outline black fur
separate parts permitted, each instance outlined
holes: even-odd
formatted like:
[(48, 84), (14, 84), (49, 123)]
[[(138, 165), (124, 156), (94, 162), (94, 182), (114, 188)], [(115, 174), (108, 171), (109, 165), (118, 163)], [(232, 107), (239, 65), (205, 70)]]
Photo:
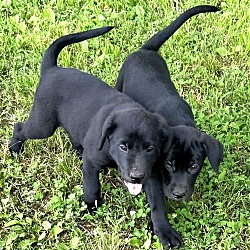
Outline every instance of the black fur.
[[(57, 67), (57, 58), (61, 50), (67, 45), (104, 34), (114, 27), (105, 27), (84, 32), (67, 35), (56, 40), (46, 51), (42, 61), (40, 83), (35, 94), (33, 105), (27, 122), (18, 122), (15, 126), (12, 139), (9, 145), (11, 153), (19, 153), (27, 139), (41, 139), (51, 137), (59, 126), (64, 128), (69, 135), (73, 146), (79, 153), (83, 153), (84, 198), (90, 212), (101, 204), (101, 193), (99, 179), (99, 169), (118, 164), (123, 179), (131, 183), (145, 183), (151, 173), (152, 167), (161, 150), (167, 152), (172, 140), (172, 134), (166, 122), (160, 115), (151, 113), (130, 98), (114, 89), (94, 76), (72, 68)], [(121, 149), (127, 147), (126, 151)]]
[[(149, 111), (158, 113), (164, 117), (172, 128), (174, 133), (174, 138), (172, 146), (170, 150), (167, 154), (160, 156), (164, 159), (158, 165), (164, 165), (162, 168), (162, 175), (154, 176), (160, 180), (163, 178), (163, 187), (165, 195), (174, 200), (188, 199), (191, 195), (193, 191), (196, 178), (200, 171), (204, 161), (207, 156), (214, 170), (218, 173), (218, 168), (222, 159), (223, 147), (221, 143), (212, 137), (198, 130), (196, 127), (193, 114), (191, 109), (187, 102), (180, 97), (170, 78), (169, 72), (166, 64), (164, 60), (157, 52), (162, 44), (175, 33), (180, 26), (191, 17), (197, 14), (205, 12), (214, 12), (219, 10), (215, 7), (211, 6), (198, 6), (188, 10), (182, 14), (170, 25), (155, 35), (138, 50), (127, 57), (120, 71), (116, 86), (117, 89), (131, 97), (136, 101), (146, 107)], [(148, 191), (148, 200), (152, 207), (156, 208), (151, 215), (154, 228), (162, 243), (170, 247), (174, 247), (182, 243), (181, 237), (176, 235), (173, 237), (169, 234), (163, 233), (170, 230), (166, 214), (163, 193), (157, 185), (161, 182), (151, 181), (150, 193)]]

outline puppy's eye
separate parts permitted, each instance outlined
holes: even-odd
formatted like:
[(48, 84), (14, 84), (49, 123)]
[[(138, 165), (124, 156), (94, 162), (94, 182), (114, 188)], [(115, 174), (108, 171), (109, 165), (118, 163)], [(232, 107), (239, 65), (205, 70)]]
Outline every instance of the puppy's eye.
[(168, 169), (173, 168), (173, 163), (170, 161), (166, 161), (166, 164), (165, 164), (167, 168), (170, 168)]
[(154, 146), (150, 146), (146, 149), (146, 153), (147, 151), (148, 153), (153, 151), (155, 148)]
[(127, 144), (122, 144), (120, 145), (119, 146), (120, 150), (124, 152), (128, 152), (128, 148)]
[(199, 169), (199, 165), (198, 164), (194, 164), (189, 168), (191, 171), (195, 171)]

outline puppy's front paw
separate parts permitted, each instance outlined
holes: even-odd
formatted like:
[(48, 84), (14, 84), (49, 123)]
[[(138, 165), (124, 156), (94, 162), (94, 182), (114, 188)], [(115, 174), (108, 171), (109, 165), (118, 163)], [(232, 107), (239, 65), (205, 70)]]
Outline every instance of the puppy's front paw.
[(88, 212), (91, 214), (97, 211), (97, 208), (101, 206), (102, 204), (102, 200), (97, 201), (97, 199), (95, 203), (90, 203), (84, 202), (86, 203)]
[(166, 227), (155, 228), (154, 226), (154, 232), (159, 238), (162, 244), (170, 249), (177, 247), (180, 247), (183, 243), (182, 237), (181, 237), (179, 233), (178, 233), (170, 226), (164, 226)]
[(96, 206), (92, 205), (87, 205), (87, 209), (90, 214), (94, 214), (92, 213), (96, 212), (97, 208)]

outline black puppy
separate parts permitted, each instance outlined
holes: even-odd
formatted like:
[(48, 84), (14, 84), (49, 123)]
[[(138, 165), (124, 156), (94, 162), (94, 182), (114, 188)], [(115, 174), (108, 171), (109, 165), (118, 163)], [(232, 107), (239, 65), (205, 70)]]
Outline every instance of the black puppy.
[(119, 92), (97, 78), (91, 75), (72, 68), (57, 67), (57, 59), (61, 50), (67, 45), (104, 34), (114, 27), (105, 27), (84, 32), (67, 35), (56, 40), (46, 51), (42, 61), (40, 83), (35, 94), (34, 102), (28, 119), (25, 123), (19, 122), (15, 124), (12, 140), (9, 145), (10, 151), (18, 153), (23, 147), (23, 143), (28, 139), (40, 139), (50, 137), (59, 126), (63, 127), (69, 135), (73, 146), (79, 153), (83, 152), (84, 198), (90, 212), (101, 204), (99, 174), (100, 169), (107, 166), (118, 165), (125, 184), (131, 194), (137, 194), (141, 191), (142, 185), (150, 176), (152, 167), (161, 151), (166, 153), (171, 145), (172, 134), (164, 118), (157, 114), (153, 114), (127, 96)]
[[(123, 65), (120, 71), (116, 86), (117, 89), (131, 97), (136, 101), (146, 107), (149, 111), (159, 113), (166, 119), (173, 130), (174, 134), (173, 143), (170, 150), (167, 154), (163, 155), (159, 163), (163, 165), (162, 170), (162, 175), (157, 178), (163, 178), (163, 186), (165, 195), (174, 200), (188, 199), (192, 194), (196, 179), (207, 156), (214, 170), (218, 172), (219, 165), (222, 159), (223, 151), (223, 147), (221, 143), (212, 137), (198, 130), (196, 127), (193, 114), (190, 107), (179, 95), (171, 80), (167, 66), (163, 58), (157, 52), (161, 46), (168, 38), (172, 36), (181, 25), (191, 17), (197, 14), (205, 12), (215, 12), (219, 10), (215, 7), (211, 6), (198, 6), (188, 10), (182, 14), (171, 24), (166, 28), (155, 35), (137, 51), (128, 56)], [(159, 187), (151, 186), (151, 190), (147, 192), (149, 203), (159, 211), (155, 213), (156, 219), (151, 215), (154, 228), (164, 245), (165, 238), (162, 235), (165, 229), (162, 225), (167, 221), (163, 196), (155, 195)], [(178, 239), (170, 238), (168, 246), (173, 247), (181, 243)], [(148, 187), (145, 185), (146, 191)]]

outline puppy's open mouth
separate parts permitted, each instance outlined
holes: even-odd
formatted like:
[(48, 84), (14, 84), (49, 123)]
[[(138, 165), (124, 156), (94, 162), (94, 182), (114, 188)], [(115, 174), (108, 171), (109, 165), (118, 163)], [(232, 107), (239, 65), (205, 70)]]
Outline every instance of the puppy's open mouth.
[(136, 184), (128, 182), (124, 180), (124, 183), (128, 189), (129, 193), (133, 195), (137, 195), (141, 192), (142, 188), (142, 184)]

